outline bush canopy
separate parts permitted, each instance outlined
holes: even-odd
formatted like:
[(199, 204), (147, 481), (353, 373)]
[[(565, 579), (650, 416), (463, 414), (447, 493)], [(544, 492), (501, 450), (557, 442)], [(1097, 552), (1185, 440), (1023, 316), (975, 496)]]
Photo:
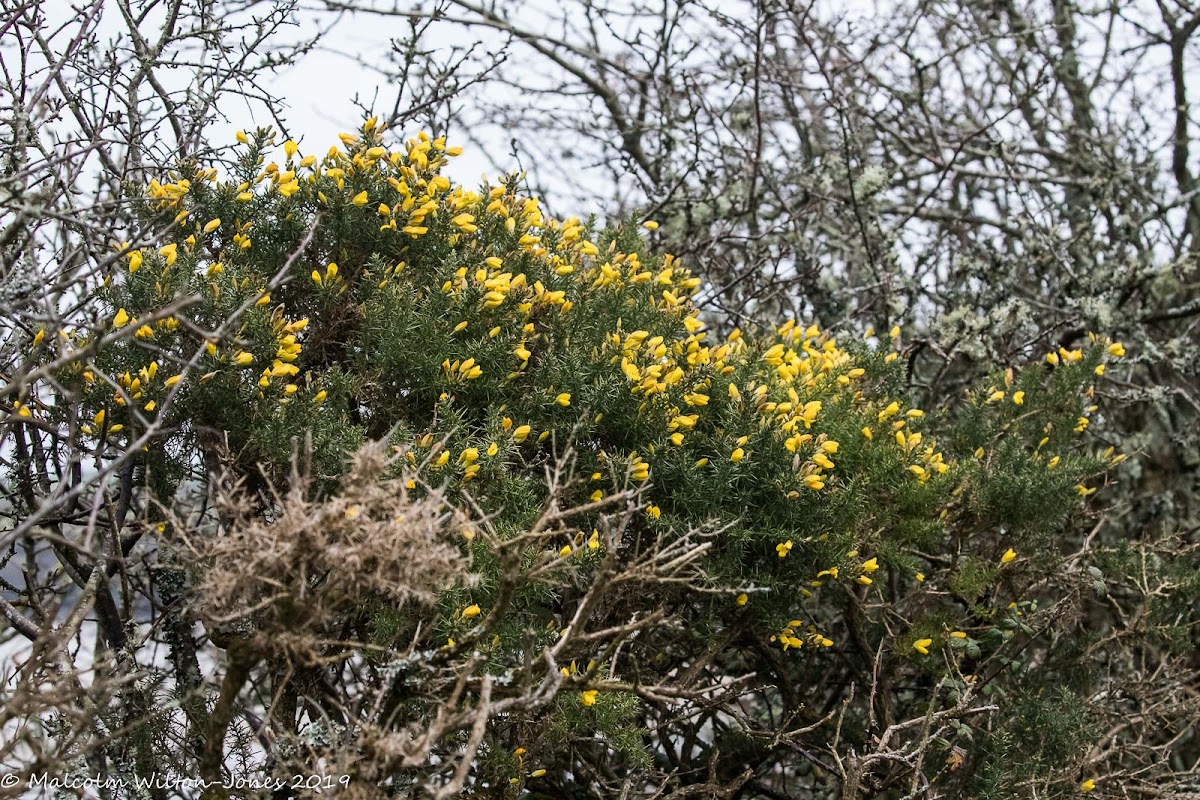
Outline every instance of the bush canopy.
[[(124, 243), (95, 301), (96, 330), (40, 330), (30, 344), (40, 370), (4, 422), (22, 448), (72, 440), (101, 469), (119, 454), (133, 454), (128, 489), (143, 498), (130, 540), (153, 543), (169, 659), (150, 664), (136, 654), (153, 636), (102, 622), (108, 643), (142, 665), (137, 683), (112, 695), (145, 711), (109, 768), (134, 779), (158, 772), (202, 777), (215, 795), (242, 796), (218, 786), (247, 763), (278, 777), (324, 769), (351, 796), (615, 796), (652, 787), (698, 796), (913, 796), (929, 788), (957, 796), (1070, 796), (1104, 782), (1089, 748), (1126, 709), (1120, 696), (1105, 697), (1106, 633), (1086, 623), (1108, 601), (1105, 572), (1084, 546), (1095, 519), (1089, 500), (1124, 456), (1091, 439), (1096, 385), (1125, 348), (1096, 333), (1085, 348), (1034, 353), (930, 414), (909, 404), (902, 334), (798, 322), (719, 335), (690, 300), (701, 281), (673, 257), (652, 251), (634, 218), (602, 230), (595, 219), (548, 219), (516, 175), (475, 189), (454, 185), (441, 171), (460, 150), (423, 134), (392, 150), (373, 118), (324, 154), (305, 153), (267, 128), (243, 135), (229, 174), (196, 164), (148, 185), (138, 243)], [(1113, 769), (1160, 769), (1158, 750), (1113, 753)], [(76, 746), (44, 744), (43, 759), (83, 758), (94, 739), (80, 733)], [(1138, 634), (1168, 639), (1169, 614), (1150, 615)], [(49, 524), (31, 502), (25, 525)]]

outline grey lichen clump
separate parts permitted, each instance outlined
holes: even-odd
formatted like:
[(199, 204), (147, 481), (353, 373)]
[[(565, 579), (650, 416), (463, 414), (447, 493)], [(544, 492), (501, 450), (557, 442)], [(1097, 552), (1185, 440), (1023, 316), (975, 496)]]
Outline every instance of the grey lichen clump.
[(856, 180), (853, 186), (854, 192), (857, 197), (864, 199), (872, 197), (886, 187), (889, 181), (889, 174), (879, 165), (868, 165), (862, 172)]

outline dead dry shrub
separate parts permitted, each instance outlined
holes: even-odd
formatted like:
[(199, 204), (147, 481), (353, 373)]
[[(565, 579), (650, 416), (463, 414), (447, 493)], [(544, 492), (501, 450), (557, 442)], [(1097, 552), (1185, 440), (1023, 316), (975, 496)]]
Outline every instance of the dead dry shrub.
[(180, 536), (179, 541), (196, 570), (194, 589), (198, 615), (211, 629), (239, 632), (256, 640), (256, 650), (312, 658), (320, 654), (346, 616), (383, 601), (398, 609), (410, 604), (431, 605), (440, 592), (454, 585), (472, 582), (468, 560), (449, 538), (473, 527), (472, 522), (435, 492), (413, 500), (386, 443), (369, 443), (352, 456), (350, 469), (337, 494), (314, 497), (314, 481), (307, 468), (294, 467), (287, 489), (268, 488), (271, 507), (265, 514), (260, 502), (239, 483), (219, 489), (217, 500), (222, 522), (211, 536)]

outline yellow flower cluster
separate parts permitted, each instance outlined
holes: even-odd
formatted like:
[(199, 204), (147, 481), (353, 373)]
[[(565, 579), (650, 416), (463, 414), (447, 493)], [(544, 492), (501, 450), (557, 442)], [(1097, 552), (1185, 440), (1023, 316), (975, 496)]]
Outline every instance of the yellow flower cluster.
[[(784, 651), (801, 648), (807, 642), (815, 646), (824, 647), (832, 647), (834, 642), (822, 633), (813, 625), (805, 626), (802, 620), (795, 619), (790, 621), (777, 636), (772, 636), (770, 640), (779, 643)], [(805, 638), (797, 636), (803, 630)]]
[[(439, 441), (435, 441), (433, 433), (426, 433), (414, 442), (414, 449), (406, 453), (406, 460), (412, 465), (417, 466), (424, 463), (431, 472), (438, 472), (449, 464), (453, 455), (452, 450)], [(456, 458), (456, 465), (461, 471), (461, 476), (464, 481), (469, 481), (477, 477), (485, 460), (494, 459), (500, 452), (500, 443), (491, 440), (482, 450), (478, 447), (470, 446), (460, 449)], [(514, 430), (514, 441), (520, 432), (522, 442), (528, 434), (528, 426), (523, 426), (524, 431)], [(430, 451), (423, 459), (415, 452), (426, 449)], [(511, 420), (506, 418), (505, 431), (512, 430)], [(416, 488), (416, 482), (410, 479), (408, 489)]]
[[(303, 349), (296, 336), (308, 326), (309, 320), (304, 318), (290, 322), (284, 318), (282, 307), (277, 306), (272, 313), (272, 328), (277, 347), (271, 366), (263, 369), (257, 384), (264, 390), (272, 386), (272, 379), (279, 379), (283, 381), (281, 403), (298, 392), (300, 387), (290, 380), (300, 372), (295, 363)], [(242, 354), (250, 358), (243, 358), (239, 363), (246, 367), (253, 362), (253, 356), (249, 354)], [(259, 396), (264, 397), (266, 393), (260, 392)]]
[[(736, 437), (726, 458), (736, 464), (746, 462), (752, 455), (748, 445), (753, 436), (780, 443), (799, 459), (795, 473), (798, 485), (785, 493), (795, 499), (801, 487), (815, 492), (825, 488), (835, 469), (839, 442), (812, 430), (826, 403), (844, 398), (861, 399), (853, 385), (866, 371), (855, 365), (852, 355), (814, 325), (804, 328), (790, 321), (777, 330), (775, 339), (755, 361), (737, 329), (726, 342), (709, 347), (695, 311), (690, 309), (683, 318), (686, 336), (672, 341), (643, 330), (611, 332), (607, 340), (611, 362), (618, 364), (631, 394), (643, 399), (642, 412), (664, 415), (670, 443), (679, 447), (709, 411), (714, 391), (721, 391), (754, 432)], [(921, 432), (904, 433), (905, 420), (893, 423), (898, 443), (913, 463), (908, 469), (922, 481), (949, 468), (932, 443), (923, 444)], [(620, 285), (620, 274), (612, 264), (615, 258), (601, 266), (600, 286)], [(669, 265), (656, 275), (648, 271), (633, 273), (641, 281), (671, 282), (674, 269)], [(750, 366), (755, 377), (741, 385), (732, 381), (715, 381)], [(893, 402), (879, 413), (880, 423), (899, 413), (900, 404)], [(679, 287), (684, 298), (695, 280), (687, 278)], [(908, 412), (908, 419), (918, 419), (923, 413), (915, 409)], [(706, 465), (715, 452), (697, 461), (698, 466)], [(673, 310), (674, 304), (668, 303), (663, 310)]]

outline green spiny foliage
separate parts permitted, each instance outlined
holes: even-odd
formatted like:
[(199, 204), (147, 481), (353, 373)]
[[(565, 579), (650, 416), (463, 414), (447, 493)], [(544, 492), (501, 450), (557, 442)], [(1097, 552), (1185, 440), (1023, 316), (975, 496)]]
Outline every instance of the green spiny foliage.
[[(735, 738), (766, 764), (799, 758), (766, 746), (764, 737), (799, 728), (866, 752), (882, 724), (942, 713), (983, 748), (967, 770), (946, 770), (940, 779), (981, 792), (1018, 774), (1037, 775), (1049, 791), (1074, 787), (1081, 737), (1054, 723), (1087, 687), (1047, 695), (1020, 685), (1049, 629), (1040, 608), (1074, 600), (1045, 581), (1062, 570), (1058, 545), (1115, 455), (1095, 452), (1087, 434), (1096, 375), (1122, 351), (1107, 339), (992, 378), (935, 416), (906, 403), (898, 330), (851, 341), (794, 321), (713, 341), (690, 298), (700, 282), (672, 258), (649, 251), (632, 222), (601, 230), (594, 221), (548, 219), (513, 179), (474, 190), (452, 185), (439, 171), (456, 150), (422, 136), (390, 151), (372, 121), (323, 157), (302, 156), (290, 141), (282, 162), (265, 163), (274, 139), (266, 129), (249, 138), (229, 180), (203, 168), (150, 186), (147, 219), (175, 223), (158, 248), (130, 250), (99, 298), (111, 323), (91, 369), (62, 376), (85, 397), (79, 434), (103, 448), (135, 442), (151, 418), (163, 424), (145, 453), (146, 474), (182, 477), (193, 464), (221, 462), (209, 477), (236, 475), (259, 497), (258, 515), (275, 518), (298, 451), (311, 463), (308, 501), (338, 498), (350, 456), (367, 441), (384, 441), (393, 455), (383, 475), (412, 501), (455, 505), (475, 522), (443, 533), (470, 562), (471, 579), (447, 583), (427, 607), (369, 595), (344, 622), (380, 669), (400, 658), (405, 679), (389, 690), (382, 730), (400, 720), (433, 720), (442, 701), (480, 693), (485, 674), (493, 697), (540, 696), (489, 720), (476, 754), (474, 789), (566, 786), (585, 773), (609, 781), (673, 768), (672, 736), (709, 748), (684, 709), (708, 685), (722, 686), (710, 736)], [(444, 758), (472, 741), (465, 727), (435, 745)], [(1026, 739), (1022, 724), (1038, 731), (1035, 746), (1014, 754), (1005, 733)], [(997, 692), (1001, 709), (973, 714), (972, 704)], [(813, 787), (832, 785), (835, 775), (814, 772)], [(976, 730), (994, 712), (1003, 723)]]

